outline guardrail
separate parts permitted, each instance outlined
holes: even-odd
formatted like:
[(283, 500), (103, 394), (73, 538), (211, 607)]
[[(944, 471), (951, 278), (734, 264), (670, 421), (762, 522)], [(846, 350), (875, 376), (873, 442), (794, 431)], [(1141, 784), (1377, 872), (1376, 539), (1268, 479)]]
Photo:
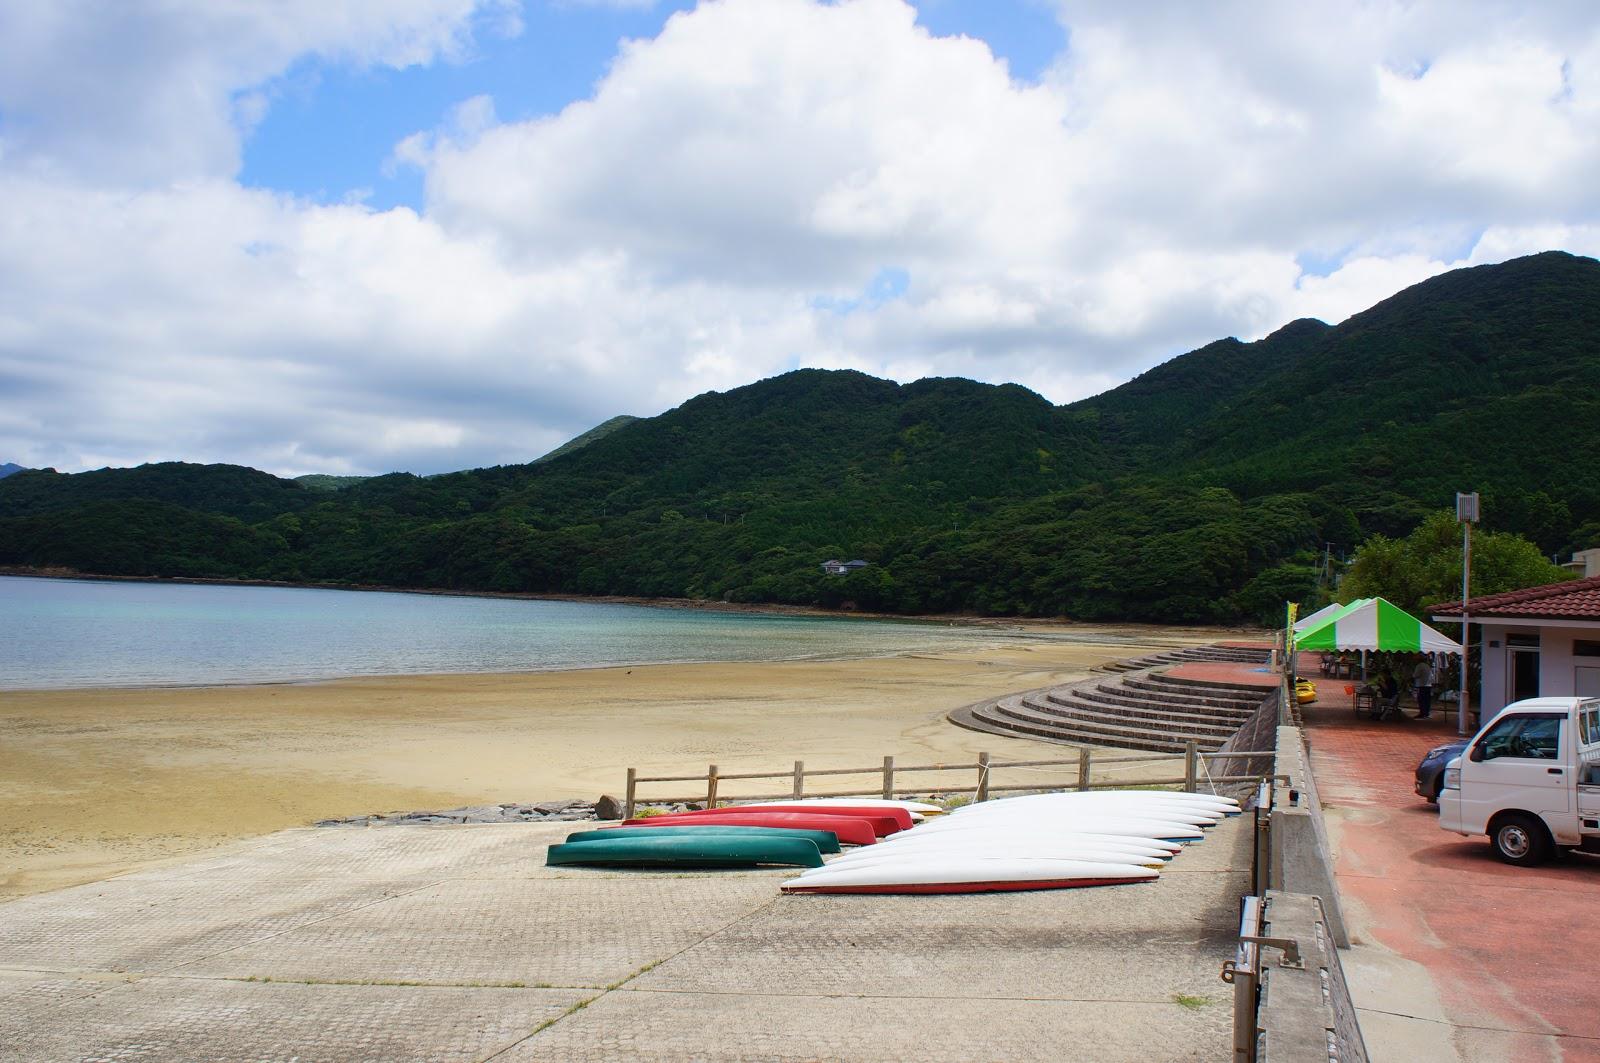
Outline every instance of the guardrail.
[[(1189, 741), (1183, 754), (1160, 754), (1095, 758), (1092, 747), (1081, 747), (1075, 758), (1019, 761), (996, 761), (985, 751), (971, 763), (898, 765), (895, 756), (884, 756), (882, 764), (870, 767), (806, 769), (804, 761), (794, 760), (792, 770), (773, 772), (723, 772), (713, 763), (703, 775), (641, 776), (634, 767), (627, 770), (623, 817), (632, 818), (639, 804), (704, 803), (708, 808), (720, 802), (863, 796), (869, 790), (887, 798), (935, 792), (972, 792), (974, 802), (988, 800), (991, 794), (1065, 788), (1083, 791), (1141, 786), (1181, 786), (1186, 792), (1196, 792), (1200, 786), (1252, 782), (1273, 778), (1270, 772), (1211, 776), (1204, 770), (1207, 763), (1257, 757), (1270, 760), (1272, 751), (1244, 751), (1200, 752), (1195, 742)], [(1181, 777), (1095, 782), (1092, 775), (1096, 767), (1145, 763), (1183, 764)], [(1054, 786), (1034, 782), (1000, 785), (992, 779), (997, 771), (1050, 769), (1075, 772), (1075, 782)], [(973, 784), (902, 786), (902, 776), (976, 771)], [(788, 791), (728, 794), (722, 785), (731, 782), (788, 780)], [(701, 787), (693, 794), (639, 798), (639, 786), (665, 783), (697, 783)], [(872, 776), (871, 784), (840, 790), (807, 790), (808, 779)]]

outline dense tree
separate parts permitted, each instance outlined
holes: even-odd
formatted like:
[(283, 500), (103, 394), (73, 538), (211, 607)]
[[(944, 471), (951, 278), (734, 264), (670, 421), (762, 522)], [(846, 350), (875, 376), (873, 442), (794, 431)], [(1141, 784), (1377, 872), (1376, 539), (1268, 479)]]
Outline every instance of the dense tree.
[[(1461, 600), (1463, 531), (1450, 510), (1432, 513), (1413, 533), (1399, 540), (1376, 535), (1357, 551), (1340, 586), (1340, 600), (1381, 596), (1420, 617), (1438, 603)], [(1514, 533), (1477, 530), (1472, 539), (1471, 593), (1476, 596), (1570, 579), (1573, 574), (1549, 561), (1532, 542)]]

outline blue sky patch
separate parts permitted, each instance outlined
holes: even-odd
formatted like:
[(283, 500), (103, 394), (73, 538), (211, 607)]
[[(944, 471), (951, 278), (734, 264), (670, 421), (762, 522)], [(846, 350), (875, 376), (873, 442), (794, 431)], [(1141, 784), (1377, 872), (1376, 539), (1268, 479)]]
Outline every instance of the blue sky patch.
[(818, 296), (811, 300), (811, 307), (840, 316), (847, 316), (861, 309), (875, 309), (885, 303), (903, 297), (909, 288), (911, 274), (903, 267), (881, 267), (858, 295), (850, 298)]

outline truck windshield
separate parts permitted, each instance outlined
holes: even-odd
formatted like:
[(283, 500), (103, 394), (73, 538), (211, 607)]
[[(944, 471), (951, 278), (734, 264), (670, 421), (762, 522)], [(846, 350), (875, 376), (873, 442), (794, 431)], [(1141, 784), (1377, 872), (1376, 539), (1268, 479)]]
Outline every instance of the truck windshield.
[(1481, 760), (1486, 761), (1504, 757), (1554, 760), (1559, 756), (1561, 727), (1565, 717), (1550, 715), (1520, 715), (1499, 720), (1480, 740)]

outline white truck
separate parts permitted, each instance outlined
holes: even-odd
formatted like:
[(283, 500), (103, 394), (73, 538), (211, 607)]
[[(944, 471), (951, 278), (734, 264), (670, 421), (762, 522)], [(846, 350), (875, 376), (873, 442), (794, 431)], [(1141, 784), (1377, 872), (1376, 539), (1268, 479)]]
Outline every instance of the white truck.
[(1438, 804), (1440, 828), (1467, 836), (1487, 834), (1498, 857), (1511, 864), (1530, 866), (1548, 859), (1558, 847), (1600, 853), (1600, 698), (1542, 697), (1509, 704), (1480, 729), (1460, 756), (1446, 767)]

